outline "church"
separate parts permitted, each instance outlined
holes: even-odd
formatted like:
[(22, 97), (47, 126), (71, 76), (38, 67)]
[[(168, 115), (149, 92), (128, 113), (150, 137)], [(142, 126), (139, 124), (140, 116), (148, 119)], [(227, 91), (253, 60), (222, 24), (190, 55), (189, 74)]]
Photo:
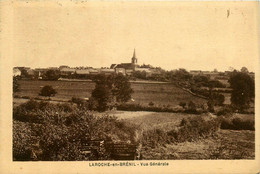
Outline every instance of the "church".
[(121, 73), (125, 75), (131, 75), (135, 70), (138, 66), (137, 61), (135, 50), (134, 48), (133, 58), (132, 56), (131, 63), (126, 63), (116, 64), (112, 64), (110, 67), (110, 69), (115, 69), (116, 74), (117, 73)]

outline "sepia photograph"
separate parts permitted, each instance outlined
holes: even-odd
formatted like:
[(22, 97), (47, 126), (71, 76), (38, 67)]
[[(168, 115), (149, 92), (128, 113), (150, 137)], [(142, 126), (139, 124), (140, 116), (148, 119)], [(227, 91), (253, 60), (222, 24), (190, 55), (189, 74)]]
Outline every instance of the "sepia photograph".
[[(10, 69), (12, 80), (11, 103), (10, 108), (11, 162), (69, 162), (76, 161), (87, 162), (88, 167), (141, 167), (145, 166), (167, 167), (175, 161), (217, 161), (228, 160), (253, 162), (258, 159), (259, 143), (257, 146), (256, 93), (256, 87), (259, 70), (259, 2), (253, 2), (152, 2), (142, 1), (136, 2), (116, 1), (112, 2), (84, 1), (14, 1), (9, 4), (12, 8), (11, 31), (12, 60)], [(254, 167), (251, 171), (256, 171)]]

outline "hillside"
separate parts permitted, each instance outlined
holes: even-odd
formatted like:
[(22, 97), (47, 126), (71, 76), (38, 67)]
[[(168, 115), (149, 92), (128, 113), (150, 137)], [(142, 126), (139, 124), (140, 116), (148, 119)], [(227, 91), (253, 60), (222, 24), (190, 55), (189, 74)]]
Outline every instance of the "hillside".
[[(182, 90), (181, 88), (177, 87), (172, 84), (162, 83), (132, 83), (132, 87), (134, 90), (134, 94), (132, 95), (133, 101), (130, 102), (145, 104), (152, 102), (156, 105), (160, 106), (167, 105), (174, 106), (178, 105), (180, 101), (187, 102), (192, 101), (196, 103), (206, 103), (206, 100), (192, 95), (186, 91)], [(19, 96), (38, 97), (38, 92), (39, 94), (41, 88), (46, 85), (51, 85), (57, 90), (57, 94), (53, 99), (60, 100), (69, 100), (73, 97), (89, 98), (91, 95), (91, 93), (95, 86), (95, 83), (91, 82), (80, 82), (58, 81), (33, 81), (21, 80), (19, 82), (21, 90), (14, 94)]]

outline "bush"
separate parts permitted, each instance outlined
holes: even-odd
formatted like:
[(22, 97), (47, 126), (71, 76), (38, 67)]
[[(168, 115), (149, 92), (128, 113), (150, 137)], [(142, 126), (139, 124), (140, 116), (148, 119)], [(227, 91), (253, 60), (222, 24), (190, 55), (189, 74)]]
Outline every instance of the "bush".
[(163, 130), (159, 129), (154, 129), (143, 132), (142, 140), (143, 146), (148, 147), (154, 148), (160, 146), (164, 146), (165, 144), (174, 143), (178, 143), (188, 141), (195, 141), (199, 139), (200, 138), (204, 138), (215, 135), (215, 134), (220, 127), (220, 123), (217, 119), (205, 120), (200, 116), (198, 117), (190, 118), (182, 120), (179, 126), (172, 130), (167, 132)]
[(164, 146), (162, 145), (169, 144), (171, 141), (170, 136), (168, 136), (166, 131), (159, 129), (154, 129), (150, 130), (144, 131), (142, 137), (143, 137), (142, 141), (142, 145), (148, 147), (155, 148), (159, 146)]
[[(101, 117), (92, 115), (85, 108), (78, 108), (70, 104), (52, 104), (48, 102), (42, 102), (30, 101), (14, 109), (14, 117), (16, 118), (14, 121), (14, 139), (13, 150), (14, 160), (28, 160), (56, 161), (87, 160), (101, 160), (110, 159), (110, 152), (106, 150), (104, 146), (99, 146), (91, 147), (91, 155), (85, 155), (81, 153), (89, 140), (100, 140), (116, 142), (124, 142), (135, 143), (139, 141), (136, 132), (137, 127), (111, 116), (105, 115)], [(22, 122), (16, 120), (18, 119), (24, 121)]]
[(170, 105), (162, 107), (158, 106), (145, 106), (138, 104), (121, 104), (117, 106), (118, 111), (119, 110), (130, 111), (144, 111), (161, 112), (171, 112), (175, 113), (178, 112), (182, 112), (183, 110), (171, 108), (168, 106)]
[(233, 112), (233, 108), (230, 106), (223, 106), (225, 107), (221, 107), (223, 108), (217, 112), (217, 116), (227, 116), (232, 114)]
[(188, 107), (185, 111), (186, 113), (197, 114), (203, 113), (205, 111), (200, 110), (202, 111), (198, 111), (196, 106), (194, 102), (190, 101), (188, 105)]
[(221, 117), (223, 118), (220, 118), (221, 125), (221, 129), (225, 129), (238, 130), (255, 130), (255, 124), (254, 120), (248, 120), (250, 119), (244, 120), (240, 118), (232, 118), (234, 119), (227, 118)]
[(47, 85), (42, 88), (40, 93), (38, 94), (41, 96), (49, 97), (54, 96), (56, 95), (54, 94), (57, 94), (56, 90), (52, 88), (54, 87)]
[(73, 103), (77, 104), (78, 106), (82, 106), (87, 103), (84, 101), (85, 100), (80, 98), (74, 97), (71, 98), (73, 99), (69, 100)]
[(71, 112), (76, 109), (75, 108), (75, 107), (66, 103), (64, 104), (54, 104), (47, 102), (40, 101), (40, 102), (30, 99), (29, 101), (18, 106), (13, 109), (13, 119), (25, 122), (29, 122), (40, 123), (44, 120), (41, 119), (43, 119), (41, 115), (45, 112), (57, 113), (64, 112)]
[(149, 102), (148, 106), (149, 105), (150, 106), (154, 106), (154, 103), (153, 102)]
[(13, 160), (16, 161), (26, 161), (31, 160), (32, 138), (31, 135), (30, 125), (28, 123), (26, 124), (22, 122), (14, 121), (13, 124)]
[(200, 116), (199, 117), (184, 119), (181, 121), (179, 129), (170, 131), (168, 134), (174, 137), (175, 141), (178, 142), (190, 141), (194, 141), (202, 137), (203, 138), (205, 138), (214, 135), (218, 129), (219, 129), (220, 125), (219, 121), (216, 119), (212, 119), (208, 121), (207, 121)]

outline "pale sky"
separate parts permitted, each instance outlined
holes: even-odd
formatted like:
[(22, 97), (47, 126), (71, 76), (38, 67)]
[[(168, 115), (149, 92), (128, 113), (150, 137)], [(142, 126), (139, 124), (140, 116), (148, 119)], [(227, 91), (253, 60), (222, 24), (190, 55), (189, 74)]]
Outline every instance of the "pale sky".
[(108, 67), (113, 63), (125, 63), (130, 62), (134, 48), (136, 49), (136, 54), (139, 64), (150, 64), (154, 66), (159, 66), (168, 70), (180, 68), (185, 68), (188, 70), (212, 70), (215, 68), (222, 71), (227, 70), (230, 66), (240, 70), (242, 66), (246, 66), (250, 71), (255, 71), (256, 67), (259, 62), (258, 41), (258, 25), (257, 20), (258, 6), (258, 2), (162, 2), (108, 2), (62, 3), (24, 2), (19, 4), (14, 8), (13, 25), (13, 30), (14, 66), (28, 66), (33, 68), (40, 67), (50, 67), (63, 65), (76, 66)]

